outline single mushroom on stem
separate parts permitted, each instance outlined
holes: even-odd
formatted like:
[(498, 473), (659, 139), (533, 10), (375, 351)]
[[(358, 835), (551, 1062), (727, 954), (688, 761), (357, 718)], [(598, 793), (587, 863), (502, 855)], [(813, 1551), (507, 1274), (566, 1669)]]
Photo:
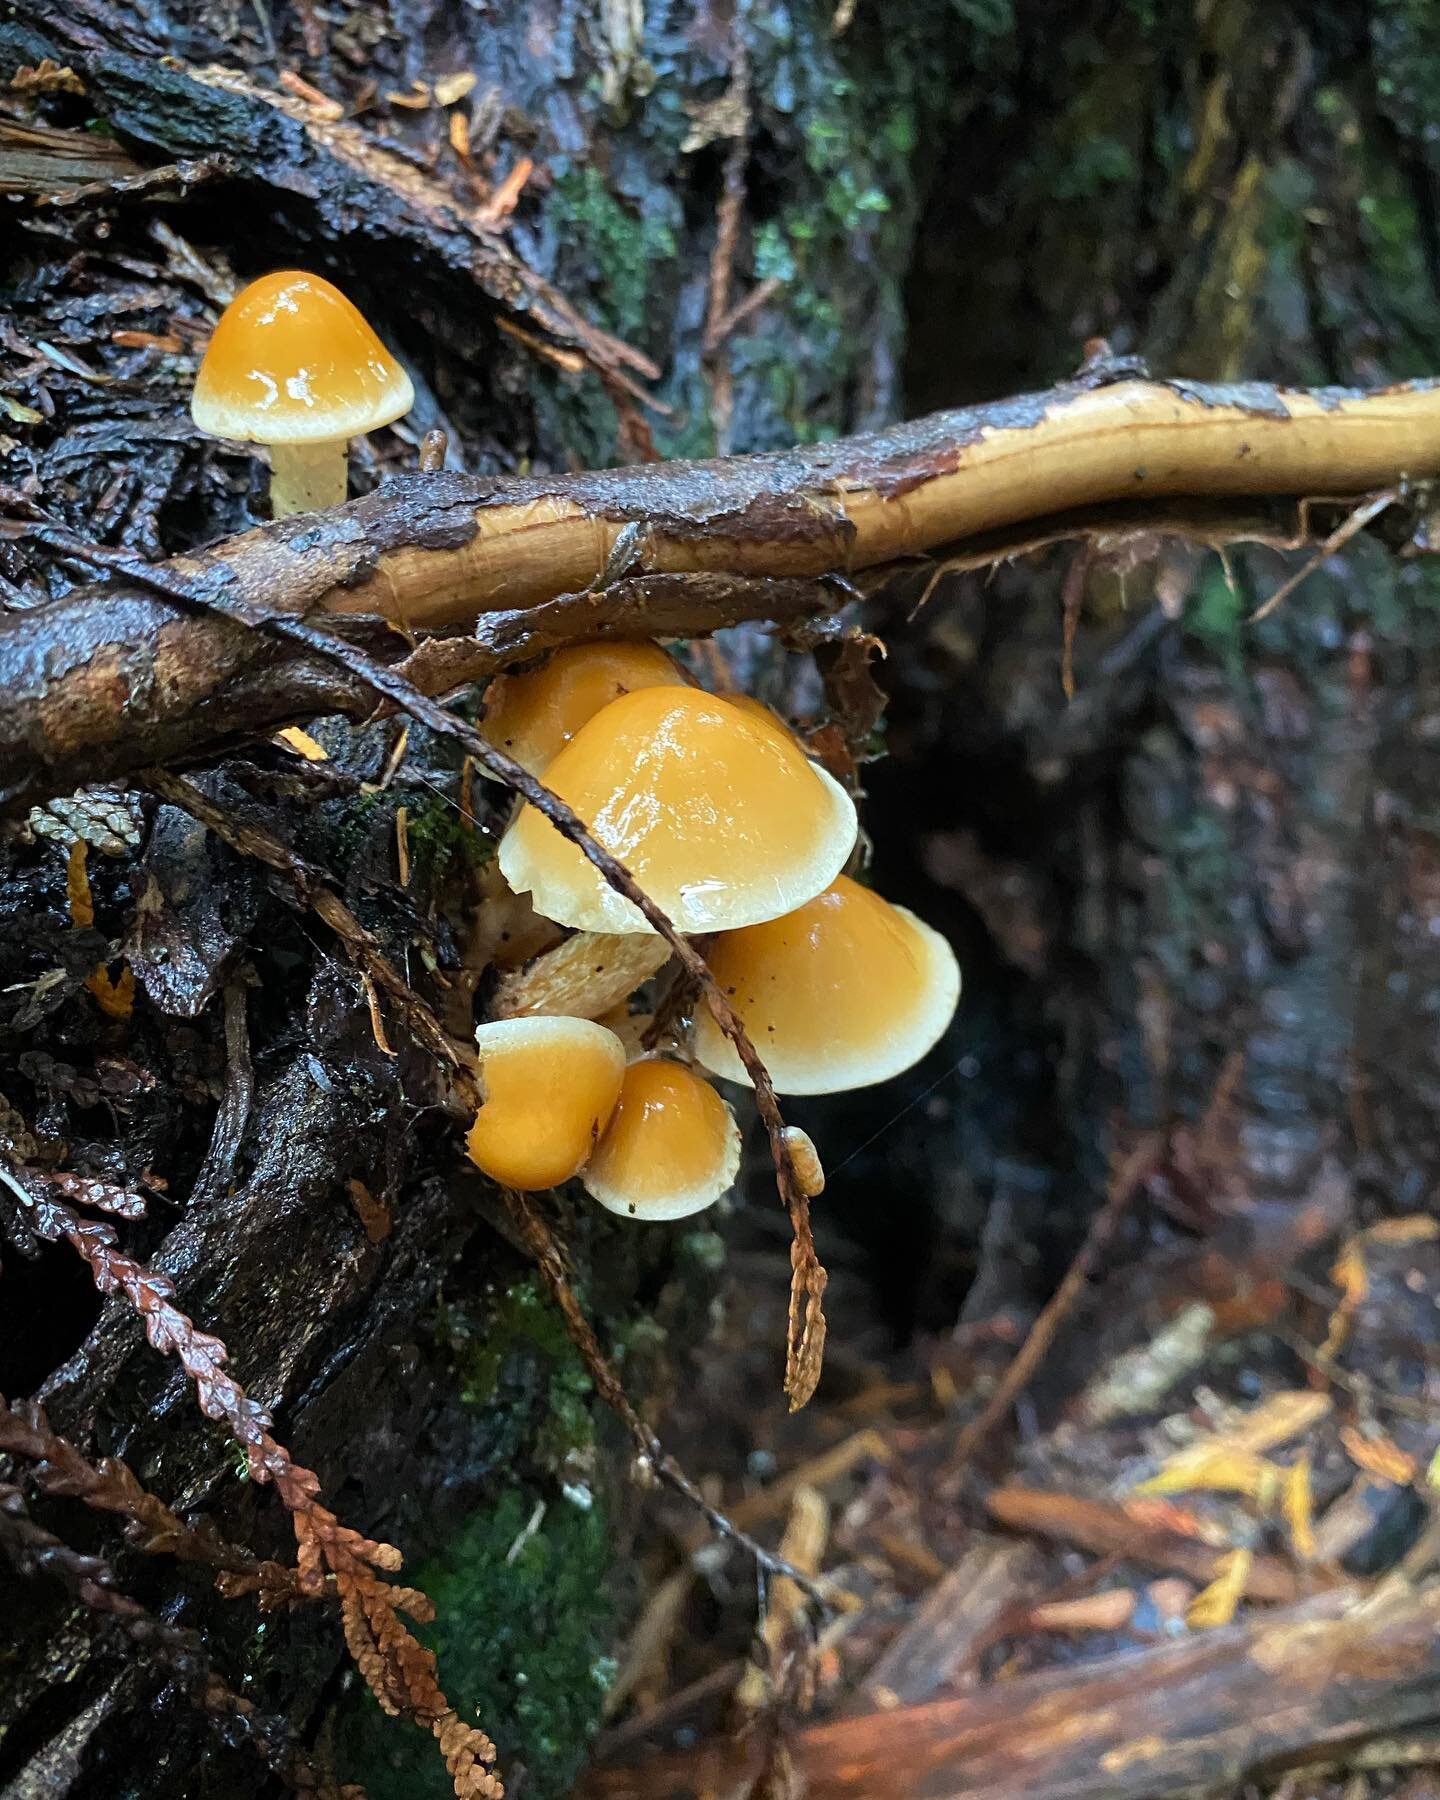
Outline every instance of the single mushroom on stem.
[[(762, 1055), (778, 1093), (800, 1095), (836, 1092), (885, 1082), (918, 1061), (944, 1034), (958, 1003), (962, 976), (953, 952), (943, 937), (908, 911), (842, 875), (823, 893), (787, 915), (714, 938), (706, 960)], [(695, 1056), (714, 1075), (749, 1085), (743, 1065), (707, 1013), (696, 1017)]]
[(347, 496), (348, 440), (392, 422), (410, 410), (414, 399), (411, 381), (356, 307), (331, 283), (312, 273), (285, 269), (262, 277), (248, 285), (222, 313), (198, 371), (190, 409), (197, 428), (209, 435), (269, 445), (271, 458), (270, 504), (275, 518), (342, 503)]
[(587, 1192), (606, 1209), (626, 1218), (661, 1221), (685, 1218), (710, 1206), (732, 1186), (740, 1166), (740, 1134), (731, 1109), (704, 1078), (681, 1063), (658, 1057), (635, 1062), (626, 1070), (615, 1110), (581, 1178)]
[[(691, 688), (667, 687), (633, 690), (600, 709), (545, 768), (545, 784), (588, 823), (592, 833), (684, 933), (735, 929), (791, 910), (821, 892), (842, 868), (854, 844), (858, 825), (852, 800), (779, 724), (759, 720), (725, 700)], [(651, 928), (637, 907), (607, 885), (594, 866), (533, 807), (526, 805), (501, 840), (499, 868), (515, 892), (529, 892), (542, 916), (581, 930), (612, 934), (646, 932)]]
[(534, 1017), (500, 1021), (478, 1027), (476, 1037), (484, 1099), (466, 1140), (469, 1157), (489, 1177), (516, 1190), (532, 1191), (555, 1186), (575, 1176), (589, 1158), (617, 1103), (625, 1070), (625, 1051), (615, 1034), (592, 1021), (562, 1017)]

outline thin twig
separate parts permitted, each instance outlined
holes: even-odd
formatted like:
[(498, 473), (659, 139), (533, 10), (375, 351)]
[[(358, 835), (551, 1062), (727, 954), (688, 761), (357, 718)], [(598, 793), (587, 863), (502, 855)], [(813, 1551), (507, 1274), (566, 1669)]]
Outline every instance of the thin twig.
[(1152, 1133), (1143, 1138), (1121, 1161), (1113, 1173), (1105, 1202), (1095, 1216), (1085, 1240), (1056, 1291), (1036, 1319), (1022, 1347), (1007, 1368), (983, 1410), (961, 1430), (948, 1461), (947, 1480), (953, 1481), (965, 1468), (1033, 1376), (1089, 1279), (1145, 1178), (1155, 1169), (1163, 1148), (1163, 1138)]
[(831, 1605), (818, 1581), (767, 1549), (710, 1502), (636, 1411), (612, 1365), (606, 1357), (570, 1283), (563, 1250), (530, 1196), (502, 1187), (507, 1208), (564, 1319), (568, 1333), (599, 1394), (625, 1426), (645, 1467), (701, 1512), (716, 1535), (740, 1546), (769, 1577), (784, 1576), (798, 1584), (815, 1606), (828, 1611)]
[(1369, 497), (1352, 511), (1321, 545), (1313, 557), (1288, 579), (1252, 613), (1246, 623), (1253, 625), (1268, 617), (1305, 581), (1367, 525), (1401, 498), (1401, 489), (1392, 488)]

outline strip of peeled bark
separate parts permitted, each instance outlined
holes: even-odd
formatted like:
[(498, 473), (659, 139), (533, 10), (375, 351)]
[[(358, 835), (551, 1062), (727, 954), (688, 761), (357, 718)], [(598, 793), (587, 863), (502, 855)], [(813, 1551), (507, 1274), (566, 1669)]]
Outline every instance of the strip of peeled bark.
[[(1108, 501), (1188, 496), (1349, 495), (1440, 472), (1440, 386), (1426, 381), (1366, 393), (1124, 380), (1108, 386), (1069, 385), (1045, 394), (940, 414), (876, 434), (748, 458), (499, 480), (440, 473), (408, 477), (345, 507), (284, 520), (166, 564), (176, 586), (231, 611), (372, 613), (414, 631), (454, 631), (497, 609), (522, 617), (526, 609), (573, 595), (565, 642), (602, 635), (606, 595), (590, 593), (627, 529), (634, 541), (629, 567), (647, 576), (787, 581), (877, 567), (1006, 526)], [(324, 710), (353, 710), (364, 702), (318, 665), (277, 682), (275, 647), (179, 601), (112, 582), (0, 622), (0, 795), (12, 804), (169, 757), (199, 754), (234, 734)], [(689, 616), (687, 635), (771, 612), (736, 607), (733, 586), (727, 601)], [(624, 634), (676, 628), (631, 607)], [(551, 646), (522, 639), (510, 661)]]

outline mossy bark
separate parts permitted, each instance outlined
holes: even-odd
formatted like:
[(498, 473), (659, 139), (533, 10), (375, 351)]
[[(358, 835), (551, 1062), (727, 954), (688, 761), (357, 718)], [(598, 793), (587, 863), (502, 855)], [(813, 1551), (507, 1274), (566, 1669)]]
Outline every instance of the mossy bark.
[[(153, 230), (178, 230), (215, 269), (249, 277), (282, 261), (321, 266), (359, 301), (416, 372), (418, 424), (447, 430), (452, 463), (478, 472), (604, 464), (635, 454), (646, 417), (659, 455), (770, 447), (821, 438), (902, 415), (903, 287), (935, 130), (956, 82), (977, 82), (988, 26), (960, 32), (943, 3), (835, 31), (829, 6), (697, 8), (683, 18), (621, 7), (350, 9), (306, 52), (307, 9), (207, 10), (147, 3), (57, 10), (25, 1), (0, 28), (5, 73), (48, 56), (78, 74), (84, 97), (58, 101), (58, 124), (117, 134), (139, 162), (221, 157), (178, 206), (102, 195), (65, 213), (65, 248), (88, 270), (113, 252), (154, 259)], [(112, 1051), (143, 1064), (156, 1086), (124, 1101), (108, 1156), (170, 1184), (134, 1246), (175, 1280), (180, 1304), (230, 1345), (233, 1365), (346, 1522), (400, 1543), (441, 1610), (433, 1635), (450, 1699), (497, 1737), (504, 1765), (535, 1797), (563, 1793), (594, 1723), (629, 1592), (619, 1573), (638, 1508), (628, 1460), (484, 1186), (459, 1160), (452, 1127), (427, 1111), (424, 1059), (378, 1047), (360, 988), (263, 878), (168, 808), (140, 808), (138, 843), (91, 861), (101, 938), (72, 949), (69, 985), (0, 1033), (0, 1091), (63, 1154), (107, 1134), (63, 1083)], [(370, 166), (332, 165), (302, 122), (170, 66), (228, 65), (273, 86), (272, 29), (282, 62), (343, 99), (461, 72), (477, 77), (467, 114), (501, 175), (527, 153), (541, 168), (508, 229), (529, 268), (660, 367), (652, 412), (497, 328), (497, 264), (477, 278), (455, 232), (415, 214)], [(221, 1745), (165, 1677), (35, 1579), (21, 1582), (0, 1647), (0, 1792), (239, 1796), (279, 1790), (253, 1756)], [(267, 1554), (288, 1557), (288, 1525), (272, 1494), (238, 1479), (233, 1451), (122, 1307), (100, 1313), (61, 1253), (5, 1262), (6, 1391), (44, 1390), (54, 1424), (97, 1452), (122, 1454), (153, 1489)], [(335, 725), (320, 732), (339, 775), (330, 797), (202, 777), (324, 868), (417, 980), (453, 971), (476, 841), (454, 811), (459, 769), (416, 734), (397, 780), (383, 793), (356, 794), (342, 778), (379, 776), (391, 738)], [(155, 357), (118, 403), (61, 377), (54, 420), (8, 444), (5, 478), (34, 482), (75, 528), (170, 552), (244, 525), (263, 510), (263, 471), (239, 454), (215, 454), (184, 425), (191, 361)], [(251, 1602), (220, 1603), (204, 1574), (129, 1553), (78, 1507), (35, 1501), (43, 1518), (83, 1547), (104, 1546), (138, 1599), (204, 1633), (226, 1678), (379, 1799), (448, 1789), (426, 1734), (382, 1717), (346, 1668), (336, 1617), (326, 1606), (260, 1617)], [(586, 1302), (636, 1394), (664, 1390), (708, 1319), (718, 1241), (705, 1232), (646, 1234), (570, 1206), (562, 1216)], [(68, 934), (62, 850), (46, 839), (7, 847), (8, 980), (34, 981), (45, 945)], [(75, 296), (42, 221), (24, 236), (6, 300), (16, 330), (51, 341)], [(141, 978), (134, 1025), (97, 1029), (80, 956), (129, 953)], [(196, 296), (167, 277), (128, 300), (92, 351), (104, 368), (113, 323), (157, 334)], [(420, 159), (445, 155), (445, 110), (361, 121)], [(14, 551), (5, 574), (39, 594), (64, 592), (75, 572), (40, 552)], [(247, 1035), (253, 1094), (242, 1105), (226, 1072), (227, 1021)], [(393, 853), (398, 809), (407, 810), (411, 888), (395, 891)], [(734, 234), (722, 293), (713, 260), (722, 229)], [(364, 1195), (380, 1197), (391, 1225), (377, 1235)], [(714, 329), (762, 283), (763, 304)], [(104, 316), (103, 280), (84, 304)]]

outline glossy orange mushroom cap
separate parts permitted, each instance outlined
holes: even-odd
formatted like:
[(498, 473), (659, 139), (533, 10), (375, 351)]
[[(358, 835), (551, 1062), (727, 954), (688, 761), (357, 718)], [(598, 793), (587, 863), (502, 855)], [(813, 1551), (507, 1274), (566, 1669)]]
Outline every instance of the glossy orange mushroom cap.
[(530, 1017), (484, 1024), (475, 1033), (485, 1098), (466, 1140), (469, 1157), (491, 1178), (511, 1188), (527, 1191), (553, 1187), (575, 1175), (589, 1158), (619, 1098), (625, 1064), (624, 1049), (613, 1032), (591, 1021), (561, 1017)]
[(705, 1079), (680, 1063), (658, 1058), (634, 1063), (627, 1069), (614, 1113), (582, 1178), (586, 1190), (606, 1209), (622, 1216), (650, 1220), (672, 1220), (688, 1216), (713, 1204), (733, 1183), (739, 1168), (740, 1136), (731, 1109)]
[(531, 772), (540, 775), (558, 753), (601, 708), (628, 692), (639, 688), (688, 686), (683, 670), (657, 643), (645, 641), (579, 645), (559, 649), (538, 670), (497, 676), (487, 688), (482, 733), (491, 742)]
[[(882, 1082), (903, 1071), (928, 1051), (946, 1030), (959, 1000), (960, 970), (946, 939), (908, 912), (842, 875), (820, 896), (785, 916), (716, 938), (707, 954), (713, 974), (740, 1017), (779, 1092), (800, 1095), (841, 1091)], [(706, 1011), (695, 1019), (695, 1051), (702, 1064), (717, 1075), (750, 1085), (737, 1053)]]
[(223, 313), (203, 358), (192, 397), (192, 415), (199, 429), (214, 436), (272, 444), (326, 442), (358, 436), (396, 419), (412, 408), (414, 397), (411, 381), (352, 302), (328, 281), (304, 271), (277, 271), (248, 285)]
[[(635, 690), (611, 702), (586, 723), (546, 769), (544, 777), (683, 933), (734, 929), (790, 911), (823, 890), (845, 864), (858, 829), (853, 802), (832, 778), (806, 758), (798, 743), (776, 723), (762, 722), (724, 700), (689, 687)], [(515, 892), (529, 892), (541, 916), (579, 929), (620, 934), (651, 929), (636, 906), (612, 890), (589, 862), (540, 814), (527, 805), (501, 840), (499, 867)]]

